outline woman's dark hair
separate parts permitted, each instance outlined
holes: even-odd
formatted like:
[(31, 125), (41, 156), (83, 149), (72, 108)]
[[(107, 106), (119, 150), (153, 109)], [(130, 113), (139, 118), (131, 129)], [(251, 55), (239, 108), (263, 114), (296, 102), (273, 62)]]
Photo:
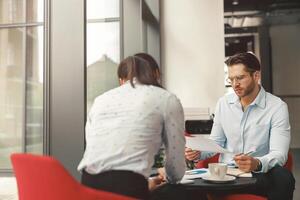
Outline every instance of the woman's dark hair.
[(138, 53), (133, 56), (135, 56), (139, 57), (147, 61), (152, 69), (155, 74), (157, 71), (160, 72), (159, 67), (159, 66), (155, 60), (152, 56), (146, 53)]
[(251, 72), (260, 71), (261, 67), (260, 63), (256, 56), (252, 53), (249, 52), (245, 53), (239, 53), (229, 57), (225, 62), (225, 64), (229, 67), (238, 64), (242, 64), (246, 67), (246, 71)]
[(132, 87), (135, 87), (133, 81), (135, 77), (139, 83), (146, 85), (153, 85), (159, 87), (161, 87), (156, 78), (149, 63), (144, 59), (136, 56), (130, 56), (126, 58), (119, 64), (118, 71), (118, 77), (121, 79), (126, 80), (130, 80)]

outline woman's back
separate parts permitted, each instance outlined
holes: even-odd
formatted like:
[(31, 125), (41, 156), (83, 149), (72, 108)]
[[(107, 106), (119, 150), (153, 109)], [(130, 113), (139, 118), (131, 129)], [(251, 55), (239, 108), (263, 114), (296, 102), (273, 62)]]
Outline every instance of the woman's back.
[[(87, 145), (84, 157), (79, 168), (85, 167), (81, 165), (88, 165), (85, 169), (88, 173), (95, 174), (103, 171), (112, 170), (131, 170), (144, 175), (147, 178), (150, 174), (151, 167), (153, 164), (154, 156), (158, 151), (161, 146), (162, 142), (164, 125), (166, 120), (166, 116), (171, 113), (166, 113), (170, 104), (176, 104), (178, 110), (182, 110), (179, 100), (172, 94), (161, 88), (147, 85), (136, 84), (134, 89), (129, 82), (100, 96), (96, 99), (88, 117), (86, 132)], [(172, 116), (174, 117), (183, 118), (180, 116)], [(175, 126), (182, 126), (182, 123)]]

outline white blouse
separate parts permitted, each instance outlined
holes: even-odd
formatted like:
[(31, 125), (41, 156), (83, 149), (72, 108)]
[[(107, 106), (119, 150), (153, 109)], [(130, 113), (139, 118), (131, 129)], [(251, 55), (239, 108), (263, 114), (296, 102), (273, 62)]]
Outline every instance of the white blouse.
[(169, 182), (174, 183), (180, 181), (184, 174), (185, 168), (185, 163), (184, 150), (185, 146), (184, 129), (184, 118), (182, 106), (180, 102), (176, 96), (161, 88), (147, 85), (135, 84), (135, 89), (128, 82), (117, 88), (111, 90), (97, 97), (89, 113), (86, 125), (86, 149), (83, 158), (78, 166), (78, 170), (84, 169), (91, 174), (97, 174), (104, 171), (111, 170), (130, 170), (143, 175), (147, 178), (150, 174), (151, 168), (154, 162), (154, 158), (163, 143), (165, 147), (166, 158), (165, 163), (167, 178)]

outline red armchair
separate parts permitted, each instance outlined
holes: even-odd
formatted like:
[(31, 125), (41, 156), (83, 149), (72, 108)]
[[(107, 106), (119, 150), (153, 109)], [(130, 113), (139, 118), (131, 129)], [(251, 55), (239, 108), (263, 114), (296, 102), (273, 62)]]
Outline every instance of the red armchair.
[(75, 180), (65, 169), (58, 161), (53, 158), (46, 156), (42, 156), (27, 154), (14, 154), (10, 156), (13, 166), (14, 171), (17, 181), (19, 200), (64, 200), (68, 199), (77, 200), (134, 200), (134, 198), (127, 197), (112, 193), (98, 190), (91, 189), (82, 185)]
[[(226, 195), (221, 197), (220, 199), (225, 200), (263, 200), (267, 200), (267, 198), (261, 196), (250, 194), (229, 194), (231, 195)], [(219, 154), (216, 154), (216, 155), (212, 157), (205, 160), (200, 161), (196, 164), (196, 168), (206, 168), (208, 167), (208, 163), (211, 163), (218, 162), (219, 156)], [(292, 171), (293, 163), (293, 158), (291, 153), (289, 151), (288, 156), (288, 158), (286, 164), (283, 166), (286, 168), (291, 171)]]

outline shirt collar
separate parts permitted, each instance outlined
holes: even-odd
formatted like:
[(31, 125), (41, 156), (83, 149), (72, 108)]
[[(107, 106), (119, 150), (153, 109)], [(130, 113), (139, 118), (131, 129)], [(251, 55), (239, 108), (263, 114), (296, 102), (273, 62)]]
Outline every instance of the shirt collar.
[(234, 93), (232, 93), (232, 94), (228, 96), (228, 101), (230, 104), (234, 104), (238, 102), (239, 102), (239, 97)]
[(266, 92), (262, 86), (260, 86), (260, 90), (256, 98), (255, 99), (250, 105), (257, 105), (258, 107), (265, 108), (266, 102)]
[[(262, 86), (260, 86), (260, 90), (258, 94), (255, 99), (250, 105), (257, 105), (258, 107), (265, 108), (266, 102), (266, 92)], [(230, 104), (234, 104), (239, 103), (239, 98), (234, 92), (234, 94), (229, 96), (228, 101)]]

